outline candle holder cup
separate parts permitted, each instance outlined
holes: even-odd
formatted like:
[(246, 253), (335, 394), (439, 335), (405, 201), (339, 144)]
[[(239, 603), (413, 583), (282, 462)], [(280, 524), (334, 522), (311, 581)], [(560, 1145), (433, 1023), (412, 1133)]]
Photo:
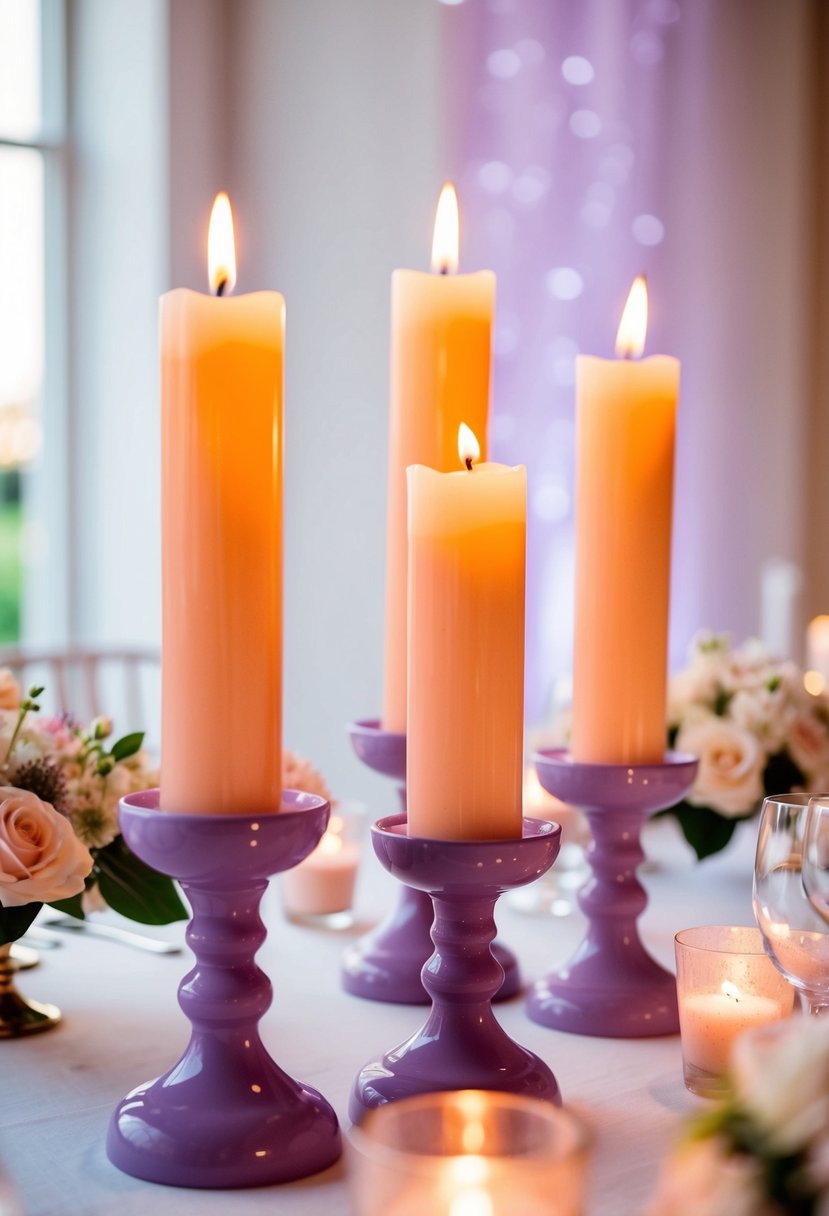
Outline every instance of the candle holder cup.
[(679, 801), (692, 786), (697, 767), (696, 758), (670, 752), (662, 763), (629, 765), (576, 763), (563, 748), (538, 752), (533, 758), (542, 787), (554, 796), (585, 811), (593, 837), (587, 853), (593, 874), (579, 894), (579, 905), (589, 921), (586, 936), (569, 962), (534, 985), (528, 1000), (527, 1012), (534, 1021), (555, 1029), (593, 1036), (634, 1038), (676, 1034), (679, 1028), (675, 977), (655, 961), (645, 949), (638, 934), (637, 921), (646, 906), (647, 896), (635, 873), (644, 856), (639, 837), (646, 817)]
[(430, 895), (434, 907), (433, 954), (423, 968), (422, 980), (433, 1006), (425, 1024), (401, 1046), (368, 1062), (354, 1083), (348, 1114), (356, 1123), (367, 1110), (413, 1094), (473, 1088), (522, 1094), (560, 1103), (559, 1087), (549, 1067), (534, 1054), (513, 1041), (496, 1021), (490, 1004), (501, 983), (503, 971), (490, 947), (495, 935), (494, 908), (500, 894), (535, 880), (553, 864), (560, 846), (560, 826), (546, 821), (524, 818), (522, 838), (502, 841), (447, 841), (407, 836), (405, 814), (380, 819), (371, 830), (375, 852), (385, 868), (407, 886)]
[(191, 1039), (181, 1059), (166, 1074), (133, 1090), (118, 1106), (109, 1124), (107, 1147), (108, 1158), (124, 1172), (155, 1183), (200, 1188), (237, 1188), (277, 1183), (306, 1176), (330, 1166), (341, 1154), (341, 1138), (336, 1116), (328, 1102), (315, 1090), (292, 1079), (270, 1057), (259, 1036), (258, 1023), (272, 1002), (272, 984), (253, 958), (267, 936), (258, 911), (269, 876), (296, 865), (316, 846), (328, 822), (329, 804), (319, 796), (284, 790), (281, 813), (250, 816), (161, 813), (158, 789), (125, 797), (120, 804), (120, 827), (130, 849), (148, 865), (180, 881), (194, 912), (186, 936), (197, 962), (179, 986), (179, 1004), (192, 1025)]
[[(389, 1003), (428, 1005), (430, 999), (422, 984), (421, 971), (434, 950), (430, 934), (433, 920), (433, 905), (425, 891), (404, 886), (392, 911), (380, 925), (351, 945), (345, 952), (341, 976), (343, 989), (354, 996)], [(396, 782), (402, 810), (406, 811), (406, 733), (385, 731), (376, 718), (349, 724), (348, 731), (355, 755), (372, 771), (391, 778)], [(491, 947), (504, 971), (504, 979), (495, 999), (504, 1000), (515, 996), (521, 990), (521, 977), (515, 955), (498, 941)]]

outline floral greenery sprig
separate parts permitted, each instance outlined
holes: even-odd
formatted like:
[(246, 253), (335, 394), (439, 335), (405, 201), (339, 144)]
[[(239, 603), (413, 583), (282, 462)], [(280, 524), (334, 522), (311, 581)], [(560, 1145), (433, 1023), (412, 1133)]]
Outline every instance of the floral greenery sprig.
[(111, 719), (99, 717), (84, 729), (67, 713), (52, 718), (40, 716), (41, 687), (32, 687), (23, 699), (10, 673), (0, 672), (0, 873), (0, 945), (21, 936), (45, 902), (82, 920), (87, 909), (108, 905), (127, 917), (145, 924), (161, 924), (187, 917), (173, 881), (146, 866), (128, 849), (118, 830), (117, 809), (121, 796), (157, 785), (157, 777), (142, 750), (144, 732), (133, 732), (109, 744), (113, 731)]

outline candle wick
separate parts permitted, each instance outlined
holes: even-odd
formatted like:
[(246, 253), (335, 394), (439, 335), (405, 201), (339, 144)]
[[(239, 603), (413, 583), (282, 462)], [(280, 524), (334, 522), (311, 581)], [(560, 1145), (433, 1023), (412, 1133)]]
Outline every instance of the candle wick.
[(216, 291), (215, 293), (217, 297), (223, 296), (228, 281), (226, 277), (221, 279), (220, 279), (216, 286)]
[(449, 268), (447, 264), (443, 264), (440, 268), (439, 273), (443, 276), (447, 276), (449, 272)]
[(466, 455), (465, 462), (466, 468), (468, 471), (472, 471), (473, 465), (472, 457)]

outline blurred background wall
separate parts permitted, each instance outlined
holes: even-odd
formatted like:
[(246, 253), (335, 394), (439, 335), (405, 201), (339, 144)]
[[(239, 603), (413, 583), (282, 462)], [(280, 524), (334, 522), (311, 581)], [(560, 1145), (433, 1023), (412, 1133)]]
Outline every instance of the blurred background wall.
[[(527, 720), (542, 722), (567, 681), (571, 630), (573, 357), (580, 350), (609, 355), (629, 280), (642, 268), (649, 274), (654, 317), (648, 346), (682, 358), (671, 653), (678, 664), (691, 635), (700, 627), (766, 634), (798, 655), (807, 617), (829, 608), (824, 471), (829, 455), (825, 233), (827, 97), (819, 66), (829, 43), (821, 0), (462, 0), (141, 0), (43, 0), (42, 26), (54, 89), (55, 122), (37, 135), (45, 165), (44, 373), (34, 406), (42, 423), (42, 447), (22, 472), (26, 507), (21, 634), (30, 641), (159, 641), (157, 295), (172, 285), (205, 289), (206, 226), (213, 194), (227, 188), (236, 212), (240, 291), (277, 287), (287, 298), (285, 742), (315, 759), (339, 794), (388, 799), (390, 792), (350, 758), (343, 724), (380, 709), (389, 279), (394, 266), (427, 267), (434, 203), (443, 177), (458, 180), (463, 216), (462, 268), (493, 267), (499, 273), (492, 438), (495, 457), (528, 464), (530, 483)], [(0, 106), (0, 170), (19, 137), (5, 136)], [(10, 21), (20, 0), (0, 0), (0, 21)]]

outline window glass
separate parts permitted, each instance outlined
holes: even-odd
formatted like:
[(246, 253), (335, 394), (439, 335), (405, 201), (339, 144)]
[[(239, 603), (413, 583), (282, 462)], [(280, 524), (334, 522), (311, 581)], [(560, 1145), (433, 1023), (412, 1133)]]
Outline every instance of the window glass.
[(41, 11), (40, 0), (0, 0), (0, 137), (27, 141), (34, 138), (40, 133), (42, 124), (41, 85)]
[(44, 170), (42, 154), (33, 149), (0, 147), (0, 249), (2, 253), (3, 281), (0, 291), (0, 644), (19, 638), (21, 589), (21, 476), (39, 451), (41, 435), (40, 406), (43, 376), (44, 308)]

